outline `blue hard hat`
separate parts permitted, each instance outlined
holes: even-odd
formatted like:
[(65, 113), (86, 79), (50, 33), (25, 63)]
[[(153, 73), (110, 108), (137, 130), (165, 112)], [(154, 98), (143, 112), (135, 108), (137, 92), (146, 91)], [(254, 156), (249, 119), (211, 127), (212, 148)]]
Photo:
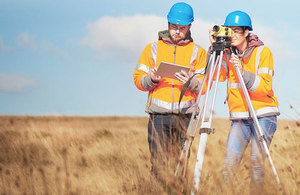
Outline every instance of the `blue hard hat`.
[(167, 16), (168, 22), (175, 24), (182, 25), (188, 25), (192, 23), (194, 21), (193, 10), (191, 6), (183, 2), (179, 2), (179, 3), (174, 4), (171, 8)]
[(235, 11), (228, 14), (225, 21), (224, 26), (246, 26), (250, 28), (249, 31), (253, 30), (252, 25), (251, 19), (250, 18), (248, 14), (242, 11)]

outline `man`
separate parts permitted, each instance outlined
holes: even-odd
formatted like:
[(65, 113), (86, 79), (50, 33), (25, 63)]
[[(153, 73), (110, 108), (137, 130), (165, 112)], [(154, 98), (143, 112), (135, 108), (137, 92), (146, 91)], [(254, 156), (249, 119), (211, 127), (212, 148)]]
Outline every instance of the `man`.
[[(148, 141), (151, 154), (152, 171), (157, 178), (159, 169), (165, 171), (168, 166), (174, 169), (177, 157), (184, 142), (185, 134), (192, 112), (196, 105), (197, 96), (201, 86), (206, 64), (206, 51), (201, 47), (194, 43), (190, 33), (191, 24), (194, 20), (192, 7), (185, 3), (177, 3), (172, 6), (167, 16), (168, 22), (168, 30), (159, 32), (159, 40), (146, 46), (142, 53), (134, 72), (133, 76), (136, 87), (142, 91), (148, 91), (148, 102), (146, 108), (146, 112), (150, 114), (148, 126)], [(177, 80), (156, 75), (156, 71), (162, 61), (170, 63), (182, 65), (190, 68), (190, 72), (184, 72), (176, 73)], [(179, 98), (184, 84), (190, 79), (192, 75), (197, 73), (198, 76), (193, 77), (182, 99), (179, 105)], [(175, 170), (171, 170), (173, 174)]]

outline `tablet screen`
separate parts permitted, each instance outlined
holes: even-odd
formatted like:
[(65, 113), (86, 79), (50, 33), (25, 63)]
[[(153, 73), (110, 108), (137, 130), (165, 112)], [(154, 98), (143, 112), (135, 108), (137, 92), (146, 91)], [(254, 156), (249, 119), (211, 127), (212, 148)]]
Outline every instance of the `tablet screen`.
[(168, 63), (164, 62), (161, 62), (157, 70), (157, 75), (164, 77), (175, 79), (176, 79), (175, 74), (175, 73), (180, 72), (182, 71), (180, 70), (183, 70), (187, 72), (188, 73), (190, 69), (190, 67), (183, 66), (175, 64)]

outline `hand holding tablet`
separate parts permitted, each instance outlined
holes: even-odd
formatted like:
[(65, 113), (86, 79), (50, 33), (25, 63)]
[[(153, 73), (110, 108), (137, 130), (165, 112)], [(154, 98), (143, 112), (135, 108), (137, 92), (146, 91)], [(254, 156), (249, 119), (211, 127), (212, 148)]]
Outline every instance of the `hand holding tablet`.
[(165, 77), (179, 80), (180, 81), (175, 75), (175, 73), (179, 74), (180, 75), (184, 75), (182, 71), (186, 71), (184, 72), (189, 73), (190, 67), (183, 66), (175, 64), (168, 63), (164, 62), (161, 62), (157, 70), (156, 74), (162, 77)]

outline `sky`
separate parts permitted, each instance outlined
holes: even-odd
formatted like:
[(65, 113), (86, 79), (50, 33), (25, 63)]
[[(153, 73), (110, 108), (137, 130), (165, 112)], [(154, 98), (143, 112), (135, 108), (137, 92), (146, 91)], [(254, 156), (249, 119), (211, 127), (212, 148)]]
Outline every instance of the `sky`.
[[(140, 91), (134, 86), (132, 74), (144, 47), (148, 44), (157, 40), (159, 31), (167, 29), (167, 21), (166, 17), (172, 5), (178, 1), (169, 1), (153, 0), (149, 1), (133, 0), (117, 0), (113, 1), (103, 0), (42, 0), (0, 0), (0, 115), (64, 115), (97, 116), (146, 116), (145, 109), (148, 93)], [(228, 13), (237, 10), (241, 10), (246, 12), (251, 16), (254, 32), (273, 52), (275, 74), (273, 84), (273, 89), (279, 101), (280, 117), (293, 119), (299, 118), (300, 106), (300, 67), (299, 60), (300, 48), (299, 1), (293, 0), (280, 1), (276, 0), (268, 1), (264, 0), (240, 1), (235, 0), (219, 1), (207, 1), (191, 0), (186, 2), (193, 7), (195, 20), (192, 25), (191, 32), (195, 42), (207, 50), (209, 45), (208, 30), (215, 24), (223, 24)], [(228, 107), (223, 103), (226, 96), (226, 84), (220, 83), (218, 90), (215, 111), (216, 117), (228, 117)]]

